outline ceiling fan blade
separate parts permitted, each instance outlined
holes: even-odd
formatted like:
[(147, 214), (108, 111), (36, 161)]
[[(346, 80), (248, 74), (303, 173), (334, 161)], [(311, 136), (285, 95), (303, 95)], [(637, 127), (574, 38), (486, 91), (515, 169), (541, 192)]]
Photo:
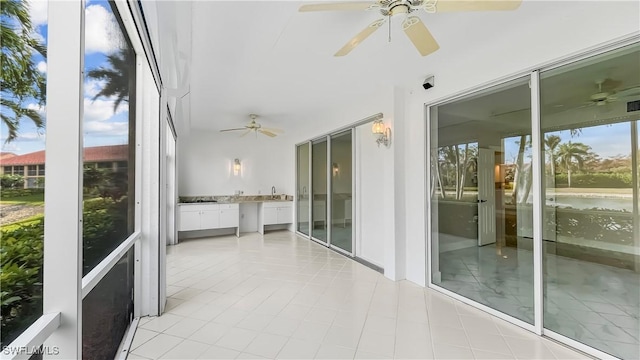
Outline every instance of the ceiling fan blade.
[(470, 11), (505, 11), (514, 10), (520, 7), (522, 0), (438, 0), (435, 6), (437, 12), (447, 12)]
[(439, 49), (439, 46), (435, 39), (418, 16), (410, 16), (401, 24), (404, 31), (419, 52), (423, 56), (429, 55)]
[(246, 128), (236, 128), (232, 129), (228, 129), (220, 130), (220, 132), (236, 131), (242, 130), (246, 130)]
[(624, 98), (631, 97), (640, 96), (640, 86), (636, 86), (629, 88), (625, 89), (615, 92), (614, 95), (618, 98)]
[(265, 128), (263, 127), (260, 129), (274, 133), (284, 133), (284, 130), (275, 128)]
[(385, 18), (374, 21), (370, 24), (364, 29), (343, 46), (340, 50), (333, 55), (337, 57), (340, 56), (345, 56), (350, 52), (363, 41), (383, 25), (386, 20)]
[(299, 12), (325, 11), (337, 11), (366, 10), (376, 4), (369, 1), (370, 2), (349, 2), (331, 3), (311, 4), (303, 5), (299, 8)]
[(243, 133), (239, 136), (242, 137), (243, 137), (250, 133), (250, 132), (253, 130), (249, 129), (247, 130)]
[(278, 135), (267, 130), (265, 130), (259, 129), (258, 132), (259, 132), (270, 137), (274, 137)]

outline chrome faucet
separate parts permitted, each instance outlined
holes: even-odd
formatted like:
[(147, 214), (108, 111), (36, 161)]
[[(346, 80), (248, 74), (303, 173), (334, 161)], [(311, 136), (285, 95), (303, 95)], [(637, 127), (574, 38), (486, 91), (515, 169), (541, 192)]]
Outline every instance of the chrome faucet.
[(274, 187), (273, 185), (271, 190), (273, 191), (271, 191), (272, 197), (275, 196), (276, 192), (275, 185)]

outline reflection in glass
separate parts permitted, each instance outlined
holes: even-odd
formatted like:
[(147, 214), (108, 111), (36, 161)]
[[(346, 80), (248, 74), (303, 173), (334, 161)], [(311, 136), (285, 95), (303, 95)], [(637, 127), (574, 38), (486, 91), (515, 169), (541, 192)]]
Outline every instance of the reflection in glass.
[(0, 298), (1, 308), (0, 349), (8, 345), (42, 315), (44, 228), (44, 173), (37, 173), (40, 167), (44, 170), (45, 158), (45, 137), (46, 113), (45, 106), (47, 34), (46, 1), (38, 2), (38, 13), (44, 14), (45, 18), (33, 17), (32, 3), (24, 1), (1, 2), (2, 16), (2, 36), (0, 103), (1, 122), (0, 127), (2, 150), (0, 156), (0, 197), (2, 201), (0, 223)]
[(541, 130), (544, 154), (543, 180), (544, 224), (543, 239), (544, 259), (544, 327), (617, 357), (625, 359), (638, 359), (640, 355), (640, 275), (640, 237), (638, 231), (638, 184), (637, 167), (638, 141), (636, 128), (640, 115), (640, 111), (628, 111), (627, 102), (640, 100), (640, 47), (635, 45), (553, 70), (541, 73)]
[[(135, 75), (135, 54), (131, 45), (125, 35), (114, 4), (104, 1), (93, 1), (86, 6), (87, 18), (99, 13), (106, 19), (97, 33), (85, 39), (85, 63), (84, 136), (83, 247), (83, 275), (85, 275), (130, 235), (134, 229), (134, 166), (127, 166), (134, 163), (135, 147), (129, 145), (135, 142), (135, 117), (133, 94)], [(94, 39), (100, 39), (100, 44), (94, 43)]]
[(312, 225), (311, 236), (316, 239), (327, 242), (327, 153), (327, 140), (324, 138), (319, 140), (313, 141), (312, 146)]
[(309, 236), (309, 208), (310, 204), (309, 199), (309, 190), (310, 186), (309, 175), (309, 143), (305, 143), (297, 147), (297, 227), (297, 231)]
[(343, 133), (331, 136), (331, 200), (331, 205), (332, 209), (331, 214), (331, 244), (336, 246), (350, 253), (352, 252), (352, 162), (352, 129)]
[(82, 301), (82, 310), (83, 314), (82, 325), (82, 351), (83, 359), (113, 359), (132, 318), (133, 312), (133, 292), (134, 280), (133, 276), (134, 258), (134, 249), (128, 251)]
[(437, 285), (529, 323), (534, 321), (532, 229), (533, 218), (531, 189), (532, 185), (530, 92), (527, 77), (488, 90), (457, 101), (431, 108), (431, 191), (432, 282)]

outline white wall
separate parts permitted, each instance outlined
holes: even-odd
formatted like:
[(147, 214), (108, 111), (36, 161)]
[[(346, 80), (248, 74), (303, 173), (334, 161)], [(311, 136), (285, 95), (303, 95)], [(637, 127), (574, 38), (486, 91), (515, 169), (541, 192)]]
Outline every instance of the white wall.
[[(521, 27), (507, 29), (500, 38), (491, 39), (467, 50), (468, 55), (450, 59), (446, 66), (435, 73), (436, 86), (425, 92), (418, 83), (414, 88), (405, 89), (406, 111), (403, 131), (395, 133), (396, 142), (402, 141), (406, 150), (404, 157), (406, 165), (403, 169), (406, 198), (404, 224), (397, 224), (406, 228), (406, 278), (418, 284), (425, 285), (426, 248), (425, 225), (425, 181), (426, 165), (425, 150), (426, 144), (425, 105), (472, 88), (493, 82), (498, 79), (535, 69), (544, 64), (576, 54), (630, 34), (637, 34), (640, 27), (640, 3), (633, 1), (618, 2), (608, 1), (583, 1), (551, 3), (544, 1), (528, 1), (523, 3), (522, 8), (530, 13), (529, 21), (521, 23)], [(605, 26), (597, 26), (605, 23), (603, 19), (608, 19)]]
[[(193, 130), (190, 135), (179, 142), (179, 196), (216, 195), (232, 195), (237, 190), (243, 191), (244, 195), (271, 194), (271, 186), (275, 186), (277, 193), (294, 194), (294, 180), (295, 156), (293, 142), (284, 135), (272, 138), (259, 134), (257, 138), (253, 133), (241, 137), (236, 133), (222, 133), (211, 131), (203, 131)], [(233, 174), (232, 163), (237, 157), (241, 163), (241, 173), (237, 176)]]

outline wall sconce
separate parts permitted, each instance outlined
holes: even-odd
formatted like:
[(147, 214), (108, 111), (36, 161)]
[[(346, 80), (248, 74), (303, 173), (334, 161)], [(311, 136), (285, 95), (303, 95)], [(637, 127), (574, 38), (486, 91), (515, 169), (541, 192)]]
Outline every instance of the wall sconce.
[(333, 163), (332, 166), (332, 173), (334, 177), (338, 175), (339, 173), (339, 167), (338, 163)]
[(377, 136), (376, 142), (380, 147), (380, 144), (383, 144), (389, 148), (391, 132), (390, 128), (386, 127), (382, 121), (383, 120), (377, 120), (373, 122), (372, 130), (373, 134)]
[(240, 172), (241, 168), (241, 164), (239, 159), (235, 158), (237, 159), (234, 159), (233, 168), (233, 172), (235, 176), (238, 176)]

